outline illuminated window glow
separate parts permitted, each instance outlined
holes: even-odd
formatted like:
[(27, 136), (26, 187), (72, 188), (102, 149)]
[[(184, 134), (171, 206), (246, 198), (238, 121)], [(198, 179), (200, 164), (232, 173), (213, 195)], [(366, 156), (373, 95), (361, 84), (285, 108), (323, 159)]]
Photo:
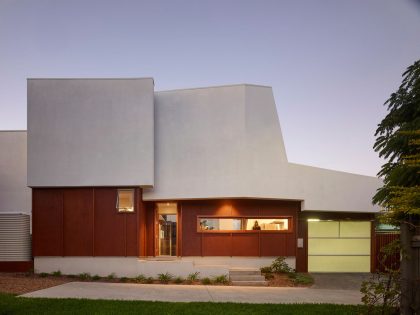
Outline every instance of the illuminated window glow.
[(119, 189), (117, 195), (117, 206), (118, 212), (134, 212), (134, 189)]
[(198, 225), (197, 227), (199, 232), (224, 231), (288, 231), (290, 227), (290, 218), (222, 218), (218, 218), (198, 218)]

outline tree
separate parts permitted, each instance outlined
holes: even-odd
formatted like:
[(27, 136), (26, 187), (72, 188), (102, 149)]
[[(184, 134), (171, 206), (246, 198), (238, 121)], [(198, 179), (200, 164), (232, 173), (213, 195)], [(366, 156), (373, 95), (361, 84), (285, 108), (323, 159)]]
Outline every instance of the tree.
[(400, 302), (401, 314), (414, 314), (420, 312), (420, 278), (419, 271), (420, 267), (419, 254), (419, 249), (412, 246), (413, 237), (420, 234), (419, 228), (420, 216), (420, 79), (420, 60), (418, 60), (403, 73), (403, 81), (399, 88), (384, 104), (388, 109), (388, 113), (378, 126), (375, 134), (376, 138), (374, 149), (378, 152), (380, 157), (384, 157), (387, 161), (382, 167), (378, 175), (383, 178), (384, 184), (377, 192), (373, 198), (373, 202), (382, 206), (384, 210), (382, 219), (389, 223), (399, 225), (401, 229), (400, 241), (402, 250), (401, 271), (401, 298)]

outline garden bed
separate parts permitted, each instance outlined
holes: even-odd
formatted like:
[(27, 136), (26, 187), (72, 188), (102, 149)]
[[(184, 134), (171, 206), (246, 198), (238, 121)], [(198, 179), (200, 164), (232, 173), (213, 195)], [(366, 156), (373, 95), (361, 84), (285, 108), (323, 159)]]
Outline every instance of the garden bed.
[[(22, 294), (55, 286), (69, 282), (76, 281), (102, 282), (115, 283), (128, 283), (151, 284), (167, 284), (190, 285), (231, 285), (226, 276), (222, 276), (211, 278), (205, 278), (199, 279), (199, 274), (192, 274), (186, 279), (178, 277), (173, 277), (168, 274), (162, 274), (157, 278), (146, 277), (142, 275), (134, 278), (123, 277), (119, 278), (112, 274), (106, 277), (102, 277), (85, 273), (77, 275), (63, 275), (58, 271), (51, 274), (41, 273), (42, 274), (26, 273), (0, 273), (0, 293)], [(283, 287), (306, 286), (313, 284), (304, 284), (298, 283), (287, 274), (273, 274), (271, 279), (268, 279), (268, 285), (274, 287)]]
[(39, 290), (55, 286), (72, 281), (72, 279), (65, 277), (41, 277), (37, 275), (33, 274), (21, 273), (0, 273), (0, 293), (22, 294)]

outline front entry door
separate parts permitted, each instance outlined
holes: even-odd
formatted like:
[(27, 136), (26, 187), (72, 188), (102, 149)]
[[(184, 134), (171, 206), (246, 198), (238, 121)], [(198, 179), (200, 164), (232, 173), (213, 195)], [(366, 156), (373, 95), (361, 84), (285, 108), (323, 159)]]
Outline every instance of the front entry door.
[(160, 256), (177, 256), (177, 216), (178, 216), (176, 203), (157, 203), (156, 213), (157, 225), (157, 233), (156, 237), (157, 241), (157, 254)]

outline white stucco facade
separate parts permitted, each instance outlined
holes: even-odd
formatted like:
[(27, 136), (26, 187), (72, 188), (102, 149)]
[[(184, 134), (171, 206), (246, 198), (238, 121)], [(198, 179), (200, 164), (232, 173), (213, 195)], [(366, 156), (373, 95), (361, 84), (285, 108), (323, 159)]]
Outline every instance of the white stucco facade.
[(381, 181), (374, 177), (365, 176), (289, 163), (287, 158), (273, 94), (270, 87), (249, 85), (227, 86), (155, 92), (155, 122), (156, 126), (155, 145), (155, 186), (144, 191), (144, 200), (168, 200), (222, 198), (252, 198), (302, 200), (302, 210), (323, 211), (374, 212), (380, 210), (372, 204), (371, 199), (377, 188), (381, 185)]
[(151, 187), (154, 183), (154, 84), (151, 78), (142, 79), (28, 79), (28, 186), (33, 187), (134, 186)]
[(27, 168), (27, 135), (26, 131), (0, 131), (0, 213), (20, 213), (31, 214), (31, 191), (27, 186), (26, 182)]
[(29, 79), (28, 84), (28, 153), (26, 149), (26, 132), (0, 132), (0, 167), (2, 174), (0, 182), (0, 211), (30, 212), (30, 191), (26, 186), (26, 158), (28, 154), (28, 187), (114, 186), (145, 186), (143, 200), (163, 200), (239, 198), (302, 200), (302, 210), (315, 211), (373, 212), (380, 210), (371, 204), (371, 199), (376, 190), (382, 183), (378, 178), (289, 163), (287, 157), (272, 91), (270, 87), (249, 85), (241, 85), (153, 92), (153, 79)]

